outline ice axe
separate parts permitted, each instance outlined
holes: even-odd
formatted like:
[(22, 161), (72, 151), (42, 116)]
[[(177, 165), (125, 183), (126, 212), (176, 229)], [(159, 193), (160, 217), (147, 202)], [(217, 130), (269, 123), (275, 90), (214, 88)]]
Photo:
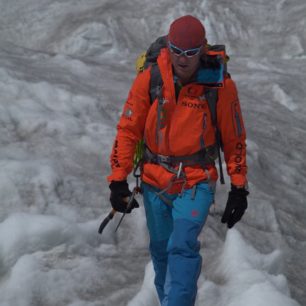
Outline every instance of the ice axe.
[[(126, 197), (124, 200), (127, 202), (127, 206), (115, 230), (115, 232), (117, 231), (119, 227), (122, 222), (124, 217), (131, 207), (136, 194), (140, 191), (139, 187), (136, 186), (133, 190), (133, 191), (130, 197)], [(116, 210), (112, 209), (112, 210), (102, 222), (98, 230), (98, 233), (101, 234), (106, 226), (109, 222), (111, 220), (112, 220), (116, 212)]]
[(99, 227), (98, 232), (99, 234), (103, 234), (102, 233), (104, 229), (111, 219), (113, 219), (114, 216), (116, 212), (113, 208), (112, 210), (108, 215), (102, 222)]

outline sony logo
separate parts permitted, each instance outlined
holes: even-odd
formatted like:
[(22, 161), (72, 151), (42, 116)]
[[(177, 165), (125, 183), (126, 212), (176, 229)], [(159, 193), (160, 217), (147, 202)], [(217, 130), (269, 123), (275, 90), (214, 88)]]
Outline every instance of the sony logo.
[(182, 101), (182, 106), (183, 106), (195, 109), (205, 109), (205, 104), (201, 104), (192, 102)]

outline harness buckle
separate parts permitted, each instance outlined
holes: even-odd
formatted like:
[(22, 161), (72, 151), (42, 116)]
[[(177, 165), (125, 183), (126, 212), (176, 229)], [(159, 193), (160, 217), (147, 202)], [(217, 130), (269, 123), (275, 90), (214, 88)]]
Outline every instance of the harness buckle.
[(157, 162), (160, 163), (168, 163), (168, 165), (171, 161), (171, 158), (168, 156), (163, 155), (159, 154), (157, 156), (156, 154)]

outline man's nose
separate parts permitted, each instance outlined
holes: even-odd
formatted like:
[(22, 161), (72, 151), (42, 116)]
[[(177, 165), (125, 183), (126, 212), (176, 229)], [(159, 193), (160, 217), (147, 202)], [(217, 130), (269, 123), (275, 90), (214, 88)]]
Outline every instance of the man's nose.
[(187, 63), (187, 59), (188, 60), (186, 56), (183, 54), (182, 54), (178, 57), (178, 61), (180, 64), (184, 64)]

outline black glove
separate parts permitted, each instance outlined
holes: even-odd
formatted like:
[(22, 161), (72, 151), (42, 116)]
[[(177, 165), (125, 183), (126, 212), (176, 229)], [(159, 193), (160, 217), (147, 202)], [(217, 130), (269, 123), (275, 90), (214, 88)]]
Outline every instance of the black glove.
[(227, 223), (228, 227), (228, 228), (232, 228), (236, 222), (237, 223), (241, 219), (248, 205), (247, 200), (247, 195), (250, 193), (244, 188), (238, 188), (233, 185), (232, 184), (231, 190), (229, 193), (229, 195), (225, 210), (221, 220), (222, 223)]
[(113, 208), (114, 209), (118, 212), (125, 213), (130, 213), (133, 208), (138, 208), (139, 206), (138, 202), (134, 199), (133, 200), (128, 211), (126, 211), (127, 206), (129, 199), (125, 199), (126, 197), (130, 197), (132, 193), (128, 188), (128, 184), (126, 180), (122, 181), (112, 181), (109, 187), (111, 191), (110, 197), (110, 201)]

